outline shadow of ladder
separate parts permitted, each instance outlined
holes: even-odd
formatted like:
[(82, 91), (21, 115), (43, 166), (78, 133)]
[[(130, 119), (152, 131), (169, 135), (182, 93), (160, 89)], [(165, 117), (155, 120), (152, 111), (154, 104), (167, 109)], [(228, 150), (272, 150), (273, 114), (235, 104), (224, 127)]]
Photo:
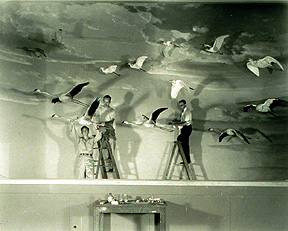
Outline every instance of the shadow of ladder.
[[(172, 179), (173, 175), (173, 173), (177, 164), (178, 158), (180, 156), (182, 160), (183, 164), (180, 172), (179, 179), (183, 179), (183, 173), (185, 172), (187, 176), (188, 180), (197, 180), (197, 179), (193, 166), (190, 168), (188, 164), (185, 156), (183, 150), (182, 145), (180, 141), (174, 141), (174, 146), (173, 146), (171, 154), (168, 159), (166, 167), (164, 172), (163, 177), (164, 180), (171, 179)], [(172, 163), (173, 161), (173, 165)]]
[[(129, 161), (128, 163), (129, 169), (129, 173), (127, 173), (127, 170), (125, 171), (122, 164), (122, 167), (120, 163), (120, 170), (122, 178), (123, 179), (139, 179), (139, 177), (137, 165), (135, 157), (132, 157), (132, 161)], [(121, 160), (119, 152), (115, 152), (118, 153), (118, 159), (117, 157), (118, 162), (121, 162)], [(132, 165), (130, 168), (130, 164)]]
[[(119, 171), (118, 170), (114, 156), (112, 152), (112, 149), (110, 144), (108, 140), (103, 138), (102, 139), (98, 141), (98, 147), (93, 149), (97, 149), (99, 150), (99, 154), (98, 159), (94, 160), (94, 164), (93, 164), (95, 179), (98, 179), (99, 173), (100, 168), (101, 170), (102, 178), (104, 179), (108, 179), (108, 176), (106, 168), (108, 167), (108, 168), (112, 167), (113, 178), (116, 179), (120, 179)], [(104, 149), (105, 151), (106, 149), (111, 160), (111, 165), (106, 163), (105, 162), (103, 154)], [(96, 167), (96, 171), (95, 169)]]
[[(205, 169), (202, 163), (199, 163), (195, 162), (190, 164), (191, 168), (193, 168), (193, 169), (195, 173), (195, 177), (196, 175), (197, 180), (208, 180), (208, 177)], [(198, 179), (199, 177), (203, 179)]]

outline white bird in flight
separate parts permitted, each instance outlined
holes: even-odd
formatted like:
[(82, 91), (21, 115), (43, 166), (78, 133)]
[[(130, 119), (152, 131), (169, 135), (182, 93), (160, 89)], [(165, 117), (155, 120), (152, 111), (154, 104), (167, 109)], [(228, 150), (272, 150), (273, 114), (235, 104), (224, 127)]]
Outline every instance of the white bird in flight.
[(247, 68), (252, 72), (258, 77), (260, 76), (259, 68), (268, 68), (271, 74), (273, 70), (273, 64), (277, 64), (283, 72), (284, 69), (280, 62), (274, 58), (270, 56), (267, 56), (263, 58), (258, 60), (254, 60), (250, 58), (248, 60), (247, 64)]
[(219, 52), (225, 39), (230, 36), (228, 35), (223, 35), (217, 38), (216, 39), (212, 47), (210, 45), (206, 44), (203, 45), (207, 48), (204, 50), (211, 53), (215, 53)]
[(140, 70), (146, 72), (143, 68), (142, 70), (142, 68), (144, 61), (149, 57), (147, 56), (141, 56), (137, 58), (137, 60), (134, 64), (129, 62), (128, 64), (131, 68)]
[(218, 139), (219, 142), (221, 142), (226, 136), (237, 137), (243, 141), (248, 144), (250, 144), (250, 143), (247, 138), (247, 137), (244, 136), (244, 134), (237, 130), (232, 128), (228, 128), (223, 131), (217, 130), (219, 129), (209, 128), (208, 131), (217, 132), (219, 133), (220, 132)]
[(57, 118), (62, 119), (69, 122), (74, 124), (76, 122), (81, 125), (84, 126), (84, 125), (87, 126), (94, 124), (96, 126), (104, 126), (104, 125), (96, 123), (96, 122), (92, 120), (93, 116), (94, 115), (96, 111), (99, 106), (100, 102), (100, 97), (97, 97), (87, 109), (83, 116), (79, 117), (78, 117), (75, 119), (73, 119), (62, 116), (55, 114), (54, 114), (50, 117), (55, 118)]
[(174, 43), (173, 41), (159, 41), (159, 43), (163, 44), (162, 54), (164, 57), (168, 57), (169, 55), (169, 51), (170, 51), (174, 48), (182, 48), (182, 46)]
[(179, 92), (183, 87), (187, 90), (189, 91), (191, 90), (195, 90), (195, 89), (191, 87), (186, 84), (181, 80), (169, 80), (171, 81), (168, 81), (172, 83), (171, 90), (171, 98), (174, 99), (176, 98)]
[(263, 113), (269, 113), (278, 118), (278, 116), (277, 116), (273, 113), (273, 109), (277, 106), (288, 106), (288, 102), (287, 101), (276, 98), (269, 98), (264, 101), (264, 103), (258, 104), (249, 104), (245, 106), (244, 106), (243, 110), (244, 112), (248, 112), (249, 109), (253, 108), (257, 111)]
[(168, 109), (169, 108), (160, 108), (154, 111), (153, 111), (150, 117), (145, 116), (147, 115), (142, 115), (144, 120), (145, 121), (137, 122), (138, 121), (132, 122), (124, 121), (121, 123), (129, 125), (134, 125), (143, 126), (149, 128), (158, 128), (165, 131), (171, 132), (175, 131), (174, 130), (166, 128), (162, 126), (157, 125), (156, 122), (157, 119), (161, 112), (162, 112)]
[(82, 102), (76, 99), (74, 99), (74, 96), (78, 94), (82, 89), (84, 87), (90, 83), (88, 82), (80, 84), (79, 84), (75, 86), (70, 90), (67, 92), (62, 93), (54, 95), (47, 92), (43, 91), (39, 89), (35, 89), (34, 92), (39, 93), (47, 97), (52, 98), (52, 103), (65, 102), (63, 103), (69, 102), (73, 102), (83, 106), (88, 107), (89, 105)]
[(100, 70), (105, 74), (113, 74), (117, 76), (122, 76), (116, 72), (117, 66), (118, 65), (112, 65), (107, 68), (101, 67)]

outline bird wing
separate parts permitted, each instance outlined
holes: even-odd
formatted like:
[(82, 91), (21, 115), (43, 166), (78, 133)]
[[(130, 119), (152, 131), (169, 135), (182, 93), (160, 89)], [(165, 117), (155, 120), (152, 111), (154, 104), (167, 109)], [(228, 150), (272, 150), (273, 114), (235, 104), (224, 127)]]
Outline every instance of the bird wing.
[(109, 66), (106, 70), (107, 71), (110, 73), (115, 72), (117, 68), (117, 65), (113, 65)]
[(136, 65), (140, 67), (142, 67), (142, 66), (144, 62), (148, 57), (149, 56), (142, 56), (138, 58), (136, 62)]
[(249, 144), (250, 144), (250, 143), (246, 137), (245, 138), (244, 133), (243, 135), (240, 131), (234, 130), (237, 137), (244, 141), (245, 142)]
[(260, 75), (258, 67), (253, 66), (250, 61), (249, 63), (248, 61), (247, 66), (247, 68), (255, 74), (255, 75), (259, 77)]
[(226, 131), (223, 132), (221, 132), (219, 136), (219, 141), (220, 143), (223, 139), (224, 138), (229, 135), (227, 133)]
[(164, 57), (168, 57), (169, 56), (169, 52), (172, 50), (173, 46), (168, 46), (164, 45), (162, 49), (162, 54)]
[[(275, 99), (271, 99), (271, 101), (267, 103), (269, 103), (271, 104), (267, 106), (269, 106), (271, 110), (277, 106), (281, 106), (286, 107), (288, 106), (288, 102), (284, 100), (276, 98)], [(265, 103), (267, 101), (266, 99)]]
[(151, 121), (154, 121), (152, 122), (156, 123), (156, 119), (157, 119), (160, 113), (168, 109), (169, 108), (160, 108), (152, 112), (151, 117), (150, 116)]
[(218, 51), (221, 47), (223, 43), (225, 38), (229, 37), (229, 35), (222, 35), (224, 36), (220, 36), (217, 38), (216, 39), (213, 45), (212, 49), (216, 51)]
[(251, 104), (244, 106), (243, 111), (246, 112), (251, 108), (255, 107)]
[(94, 114), (96, 110), (99, 106), (100, 102), (100, 98), (98, 96), (89, 107), (86, 112), (85, 115), (86, 116), (88, 115), (89, 117), (90, 115), (91, 119)]
[(89, 82), (84, 83), (80, 84), (79, 84), (72, 88), (68, 93), (73, 97), (79, 93), (82, 89), (83, 87), (89, 84)]
[(282, 72), (284, 69), (280, 62), (276, 59), (270, 56), (266, 56), (266, 57), (261, 60), (261, 61), (270, 63), (271, 64), (275, 63), (281, 68)]
[(176, 98), (179, 92), (183, 87), (183, 85), (176, 83), (172, 82), (171, 91), (171, 98), (174, 99)]

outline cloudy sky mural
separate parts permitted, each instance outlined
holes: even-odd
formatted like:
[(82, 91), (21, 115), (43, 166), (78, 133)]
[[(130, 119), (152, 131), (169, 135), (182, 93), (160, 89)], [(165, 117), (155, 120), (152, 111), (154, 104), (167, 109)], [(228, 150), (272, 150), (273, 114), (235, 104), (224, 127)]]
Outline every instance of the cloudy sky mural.
[[(32, 159), (44, 166), (36, 177), (51, 177), (70, 178), (70, 167), (59, 172), (60, 165), (73, 166), (75, 157), (63, 158), (64, 153), (75, 153), (73, 141), (67, 137), (69, 125), (50, 120), (51, 113), (59, 113), (66, 116), (78, 116), (86, 110), (76, 105), (52, 105), (47, 98), (36, 94), (32, 91), (37, 88), (53, 93), (66, 91), (76, 84), (89, 81), (89, 86), (79, 94), (79, 99), (89, 104), (95, 97), (110, 94), (117, 112), (117, 124), (120, 168), (123, 174), (129, 172), (132, 161), (138, 168), (138, 178), (158, 178), (159, 164), (163, 159), (166, 142), (175, 140), (175, 134), (128, 127), (120, 123), (124, 120), (140, 120), (142, 114), (148, 114), (159, 107), (166, 106), (170, 108), (159, 117), (160, 122), (166, 123), (177, 111), (175, 102), (183, 98), (187, 100), (189, 109), (193, 112), (193, 133), (190, 142), (194, 159), (204, 166), (210, 179), (269, 180), (282, 180), (287, 178), (287, 108), (285, 104), (274, 109), (275, 116), (251, 110), (243, 113), (243, 106), (252, 103), (262, 103), (268, 98), (278, 98), (288, 101), (287, 86), (287, 63), (288, 51), (287, 4), (255, 3), (251, 4), (237, 3), (232, 4), (222, 3), (215, 4), (203, 3), (111, 3), (87, 1), (77, 2), (62, 1), (50, 2), (27, 2), (1, 2), (0, 9), (0, 79), (1, 129), (2, 161), (9, 162), (8, 166), (2, 163), (2, 175), (19, 177), (20, 170), (16, 171), (10, 159), (21, 154), (21, 161), (25, 161), (26, 177), (32, 177), (37, 172), (31, 163)], [(207, 130), (211, 127), (221, 130), (232, 127), (249, 137), (250, 145), (235, 139), (219, 143), (216, 134)], [(278, 65), (273, 65), (273, 71), (261, 67), (259, 78), (246, 67), (248, 59), (259, 60), (269, 55), (279, 61), (284, 70)], [(179, 79), (195, 89), (190, 91), (182, 89), (175, 100), (170, 98), (171, 79)], [(216, 38), (223, 35), (229, 35), (224, 41), (220, 52), (212, 53), (205, 51), (205, 43), (212, 46)], [(127, 64), (144, 55), (148, 56), (143, 65), (144, 72), (131, 69)], [(110, 74), (104, 75), (98, 68), (116, 65), (120, 77)], [(62, 28), (63, 44), (55, 43), (55, 33)], [(151, 158), (157, 152), (156, 162), (148, 168)], [(53, 139), (49, 129), (61, 138)], [(172, 41), (174, 45), (165, 46), (163, 42)], [(127, 143), (135, 148), (124, 149)], [(147, 146), (152, 147), (152, 151), (147, 154)], [(61, 139), (62, 144), (68, 148), (58, 146)], [(41, 49), (46, 55), (41, 54), (37, 48)], [(218, 172), (224, 168), (227, 173)], [(57, 174), (48, 169), (56, 169)], [(155, 139), (160, 143), (156, 146)], [(30, 154), (36, 150), (37, 154)], [(10, 157), (5, 156), (8, 151)]]

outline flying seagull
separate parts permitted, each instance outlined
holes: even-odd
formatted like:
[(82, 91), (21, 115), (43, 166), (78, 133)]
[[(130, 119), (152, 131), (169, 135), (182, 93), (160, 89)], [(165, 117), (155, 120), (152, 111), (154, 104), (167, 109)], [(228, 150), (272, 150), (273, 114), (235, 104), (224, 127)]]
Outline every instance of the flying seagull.
[(78, 117), (75, 119), (73, 119), (62, 116), (55, 114), (54, 114), (50, 117), (55, 118), (57, 118), (62, 119), (71, 123), (75, 123), (76, 122), (81, 125), (84, 126), (84, 125), (87, 126), (94, 124), (94, 125), (101, 126), (101, 124), (98, 124), (92, 120), (93, 116), (94, 115), (96, 111), (99, 106), (100, 102), (100, 97), (97, 97), (87, 109), (83, 116), (79, 117)]
[(216, 53), (219, 52), (225, 39), (230, 36), (228, 35), (223, 35), (221, 36), (216, 38), (216, 39), (212, 47), (210, 45), (206, 44), (204, 44), (204, 47), (206, 47), (205, 51), (212, 53)]
[(277, 106), (288, 106), (288, 102), (284, 100), (282, 100), (278, 98), (269, 98), (264, 101), (264, 103), (258, 104), (249, 104), (245, 106), (244, 106), (243, 110), (244, 112), (248, 112), (248, 110), (252, 108), (259, 112), (264, 113), (269, 113), (278, 118), (280, 118), (273, 113), (273, 109)]
[(50, 98), (52, 98), (52, 103), (62, 102), (66, 103), (67, 102), (73, 102), (86, 107), (90, 106), (76, 99), (74, 99), (74, 96), (78, 94), (82, 89), (84, 87), (90, 83), (88, 82), (85, 83), (79, 84), (75, 86), (70, 90), (67, 92), (62, 93), (55, 95), (53, 95), (47, 92), (43, 91), (39, 89), (35, 89), (34, 92), (39, 93)]
[(117, 65), (112, 65), (107, 68), (101, 67), (100, 70), (105, 74), (113, 74), (117, 76), (122, 76), (120, 74), (116, 73)]
[(128, 64), (131, 68), (140, 70), (146, 72), (143, 68), (142, 70), (142, 68), (144, 61), (149, 57), (147, 56), (141, 56), (137, 58), (137, 60), (134, 64), (129, 62)]
[(283, 72), (284, 69), (280, 62), (274, 58), (270, 56), (267, 56), (261, 59), (255, 60), (254, 60), (250, 58), (248, 60), (247, 64), (246, 64), (248, 69), (252, 72), (258, 77), (260, 76), (259, 68), (268, 68), (269, 72), (272, 73), (273, 71), (273, 64), (277, 64)]
[(195, 89), (191, 87), (186, 84), (181, 80), (169, 80), (171, 81), (168, 81), (172, 83), (171, 92), (171, 98), (174, 99), (176, 98), (179, 92), (183, 87), (187, 90), (189, 91), (191, 90), (195, 90)]
[[(228, 128), (223, 131), (220, 131), (219, 139), (218, 137), (219, 142), (221, 142), (226, 136), (237, 137), (248, 144), (250, 144), (250, 143), (246, 137), (239, 131), (232, 128)], [(209, 127), (208, 131), (217, 132), (219, 132), (219, 130), (218, 129), (210, 128)]]
[(182, 46), (174, 43), (173, 41), (166, 41), (160, 40), (162, 41), (157, 42), (163, 45), (162, 54), (164, 57), (168, 57), (169, 55), (169, 51), (170, 51), (174, 48), (182, 48)]
[(138, 122), (132, 122), (124, 121), (121, 123), (129, 125), (134, 125), (143, 126), (149, 128), (158, 128), (162, 130), (169, 131), (167, 132), (172, 132), (175, 130), (168, 129), (164, 127), (160, 126), (156, 124), (156, 121), (161, 112), (162, 112), (168, 109), (169, 108), (160, 108), (154, 111), (153, 111), (150, 117), (145, 116), (147, 115), (142, 115), (144, 121)]

